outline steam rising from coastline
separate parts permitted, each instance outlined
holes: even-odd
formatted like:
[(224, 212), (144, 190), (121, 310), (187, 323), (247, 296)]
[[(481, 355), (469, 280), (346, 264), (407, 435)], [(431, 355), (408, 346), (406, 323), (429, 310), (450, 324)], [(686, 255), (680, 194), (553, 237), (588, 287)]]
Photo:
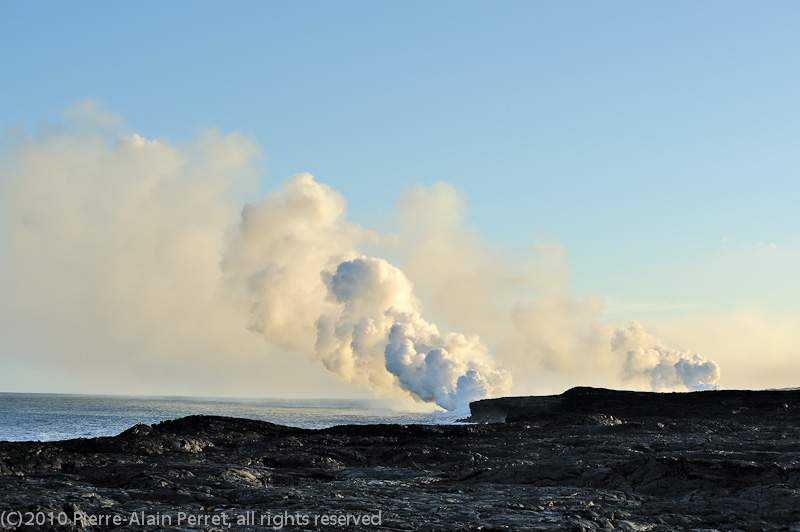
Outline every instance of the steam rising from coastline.
[[(2, 316), (14, 316), (16, 330), (4, 335), (7, 346), (41, 352), (42, 359), (104, 374), (122, 366), (142, 379), (149, 368), (195, 368), (210, 375), (253, 364), (256, 334), (266, 340), (266, 349), (307, 355), (347, 381), (386, 394), (416, 399), (450, 409), (479, 398), (508, 394), (512, 373), (532, 388), (543, 373), (573, 375), (577, 384), (623, 384), (663, 391), (715, 388), (720, 368), (698, 355), (665, 346), (635, 321), (625, 325), (600, 321), (602, 302), (597, 296), (576, 297), (572, 293), (564, 248), (553, 242), (540, 242), (523, 257), (508, 258), (465, 221), (466, 203), (462, 194), (446, 183), (408, 188), (397, 204), (399, 234), (393, 239), (347, 221), (345, 198), (307, 173), (292, 176), (257, 202), (242, 206), (245, 194), (256, 187), (258, 146), (237, 134), (222, 136), (212, 131), (179, 146), (166, 140), (150, 141), (138, 135), (110, 137), (123, 121), (84, 103), (70, 112), (81, 120), (77, 131), (31, 136), (18, 129), (3, 133), (0, 172), (0, 249), (7, 258), (0, 274)], [(361, 253), (365, 244), (400, 253), (400, 265)], [(30, 333), (35, 329), (58, 343), (38, 343)]]
[(603, 299), (593, 294), (577, 296), (571, 291), (571, 275), (564, 246), (552, 240), (540, 239), (528, 250), (509, 255), (481, 237), (478, 229), (466, 221), (467, 204), (464, 195), (448, 183), (437, 183), (430, 187), (418, 186), (408, 188), (398, 201), (397, 209), (404, 270), (426, 296), (426, 309), (449, 326), (472, 331), (491, 341), (492, 351), (502, 354), (502, 361), (514, 376), (516, 385), (537, 389), (545, 380), (569, 374), (572, 384), (677, 391), (710, 389), (718, 387), (720, 372), (717, 364), (687, 350), (667, 347), (635, 321), (625, 324), (602, 320)]
[(507, 372), (495, 368), (495, 362), (477, 337), (452, 333), (442, 336), (435, 325), (424, 320), (412, 284), (400, 270), (382, 259), (362, 257), (356, 252), (360, 241), (380, 237), (345, 221), (345, 199), (326, 185), (317, 183), (310, 174), (299, 174), (292, 177), (260, 202), (245, 206), (238, 233), (223, 263), (228, 286), (238, 293), (240, 307), (249, 313), (251, 329), (262, 334), (271, 342), (287, 350), (309, 352), (328, 369), (348, 381), (380, 391), (399, 391), (450, 410), (470, 400), (509, 393), (512, 378)]
[(416, 397), (450, 410), (477, 399), (509, 394), (512, 378), (507, 371), (495, 369), (494, 361), (478, 337), (454, 333), (441, 335), (435, 324), (425, 321), (420, 315), (410, 282), (399, 269), (381, 259), (362, 257), (339, 264), (335, 273), (325, 272), (323, 276), (330, 293), (342, 306), (318, 320), (319, 334), (317, 344), (318, 352), (325, 366), (338, 373), (342, 367), (370, 374), (375, 365), (370, 362), (374, 359), (394, 376), (399, 386)]
[(624, 380), (630, 380), (643, 376), (649, 380), (651, 389), (655, 391), (668, 391), (677, 389), (700, 390), (716, 389), (720, 374), (719, 365), (687, 350), (679, 350), (665, 346), (656, 338), (650, 334), (638, 322), (632, 322), (627, 327), (616, 329), (611, 345), (614, 352), (624, 354)]

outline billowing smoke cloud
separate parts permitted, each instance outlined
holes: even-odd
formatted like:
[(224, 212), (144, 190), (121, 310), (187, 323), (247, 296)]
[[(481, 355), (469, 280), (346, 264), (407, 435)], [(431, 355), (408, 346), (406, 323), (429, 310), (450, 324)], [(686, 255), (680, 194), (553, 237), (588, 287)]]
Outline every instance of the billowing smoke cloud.
[(719, 366), (714, 362), (705, 359), (698, 354), (693, 354), (688, 350), (680, 350), (664, 346), (661, 341), (650, 334), (637, 322), (632, 322), (626, 327), (617, 329), (612, 340), (612, 350), (624, 357), (624, 380), (631, 380), (643, 378), (649, 380), (650, 388), (656, 391), (682, 390), (705, 390), (718, 388), (717, 382), (720, 376)]
[(454, 333), (441, 335), (435, 324), (425, 321), (420, 315), (410, 282), (399, 269), (380, 259), (360, 257), (339, 264), (335, 272), (325, 272), (323, 278), (332, 296), (340, 306), (319, 319), (318, 353), (326, 367), (344, 376), (357, 375), (359, 379), (366, 378), (370, 383), (379, 381), (387, 369), (400, 387), (424, 401), (433, 402), (449, 411), (476, 399), (507, 394), (512, 386), (509, 372), (495, 369), (493, 359), (478, 337)]
[(451, 410), (471, 400), (508, 393), (512, 380), (507, 372), (495, 368), (495, 362), (478, 338), (452, 333), (441, 335), (435, 325), (424, 320), (411, 283), (402, 271), (382, 259), (359, 256), (356, 249), (362, 240), (378, 241), (379, 237), (345, 221), (345, 200), (329, 187), (316, 182), (310, 174), (297, 174), (261, 201), (244, 207), (240, 228), (223, 263), (229, 286), (238, 293), (239, 304), (250, 316), (250, 327), (284, 350), (308, 352), (331, 371), (353, 383), (385, 392), (395, 390)]
[(345, 199), (325, 184), (317, 183), (310, 174), (298, 174), (289, 178), (259, 202), (245, 205), (242, 211), (240, 223), (225, 253), (222, 266), (225, 276), (226, 290), (234, 294), (240, 308), (247, 318), (250, 329), (263, 335), (274, 345), (284, 350), (314, 353), (318, 318), (332, 307), (327, 288), (322, 281), (322, 272), (333, 270), (341, 261), (358, 256), (357, 249), (364, 240), (374, 235), (345, 220)]
[[(119, 135), (123, 120), (88, 101), (67, 112), (73, 124), (33, 136), (19, 127), (3, 133), (0, 170), (0, 347), (7, 369), (26, 357), (66, 379), (82, 379), (91, 391), (111, 391), (132, 380), (153, 384), (126, 391), (182, 393), (272, 394), (258, 388), (264, 367), (296, 369), (275, 353), (300, 353), (353, 384), (395, 396), (427, 401), (451, 410), (464, 402), (509, 393), (512, 372), (523, 393), (539, 393), (544, 383), (647, 387), (658, 390), (706, 389), (717, 385), (719, 366), (689, 352), (667, 347), (636, 323), (625, 325), (601, 321), (602, 300), (595, 295), (574, 296), (564, 247), (547, 240), (509, 258), (466, 222), (465, 196), (446, 183), (408, 188), (397, 204), (398, 235), (382, 235), (348, 222), (343, 195), (305, 173), (292, 176), (257, 202), (241, 205), (257, 186), (259, 147), (241, 135), (206, 132), (189, 142), (152, 141), (135, 134)], [(366, 244), (400, 258), (397, 265), (362, 255)]]

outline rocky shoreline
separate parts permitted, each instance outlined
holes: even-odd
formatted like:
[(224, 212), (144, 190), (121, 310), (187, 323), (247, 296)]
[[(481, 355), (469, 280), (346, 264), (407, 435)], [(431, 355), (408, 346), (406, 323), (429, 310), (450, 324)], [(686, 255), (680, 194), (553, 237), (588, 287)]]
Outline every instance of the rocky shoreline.
[(450, 426), (394, 425), (340, 426), (322, 430), (307, 430), (242, 419), (194, 416), (148, 426), (138, 425), (115, 437), (48, 442), (0, 442), (0, 530), (362, 530), (462, 531), (467, 530), (627, 530), (631, 531), (722, 530), (800, 530), (800, 391), (725, 391), (661, 394), (577, 388), (558, 396), (505, 398), (472, 403), (472, 421), (491, 422)]

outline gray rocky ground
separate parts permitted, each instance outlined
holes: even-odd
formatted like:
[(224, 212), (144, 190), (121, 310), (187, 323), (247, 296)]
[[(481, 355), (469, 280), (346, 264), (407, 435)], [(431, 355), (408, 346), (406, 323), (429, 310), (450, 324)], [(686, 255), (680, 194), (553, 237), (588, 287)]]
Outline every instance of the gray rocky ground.
[(768, 392), (706, 392), (691, 394), (648, 394), (579, 388), (559, 396), (497, 399), (472, 404), (475, 420), (507, 422), (450, 426), (343, 426), (317, 431), (290, 428), (251, 420), (195, 416), (149, 426), (139, 425), (115, 437), (57, 442), (0, 442), (0, 530), (419, 530), (425, 531), (500, 530), (625, 530), (629, 531), (722, 530), (800, 530), (800, 391)]

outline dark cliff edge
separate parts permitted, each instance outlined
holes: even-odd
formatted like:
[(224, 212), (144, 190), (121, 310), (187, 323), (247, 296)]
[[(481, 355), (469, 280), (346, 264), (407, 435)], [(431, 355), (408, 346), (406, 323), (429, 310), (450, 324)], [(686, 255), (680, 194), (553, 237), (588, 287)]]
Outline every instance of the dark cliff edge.
[(471, 417), (466, 421), (482, 423), (538, 421), (574, 414), (592, 414), (612, 416), (617, 419), (650, 418), (679, 419), (683, 418), (704, 419), (721, 419), (733, 416), (759, 415), (765, 412), (781, 414), (800, 406), (800, 389), (752, 391), (740, 390), (724, 390), (663, 393), (624, 391), (587, 387), (577, 387), (555, 396), (536, 396), (508, 397), (480, 400), (470, 404)]
[(557, 396), (500, 398), (472, 403), (473, 420), (507, 422), (452, 425), (381, 425), (339, 426), (321, 430), (292, 428), (259, 421), (211, 416), (192, 416), (153, 425), (137, 425), (114, 437), (48, 442), (0, 442), (0, 532), (27, 530), (61, 531), (136, 530), (200, 531), (311, 530), (519, 531), (523, 530), (568, 531), (616, 530), (665, 532), (711, 530), (800, 532), (800, 391), (724, 391), (666, 394), (576, 388)]

